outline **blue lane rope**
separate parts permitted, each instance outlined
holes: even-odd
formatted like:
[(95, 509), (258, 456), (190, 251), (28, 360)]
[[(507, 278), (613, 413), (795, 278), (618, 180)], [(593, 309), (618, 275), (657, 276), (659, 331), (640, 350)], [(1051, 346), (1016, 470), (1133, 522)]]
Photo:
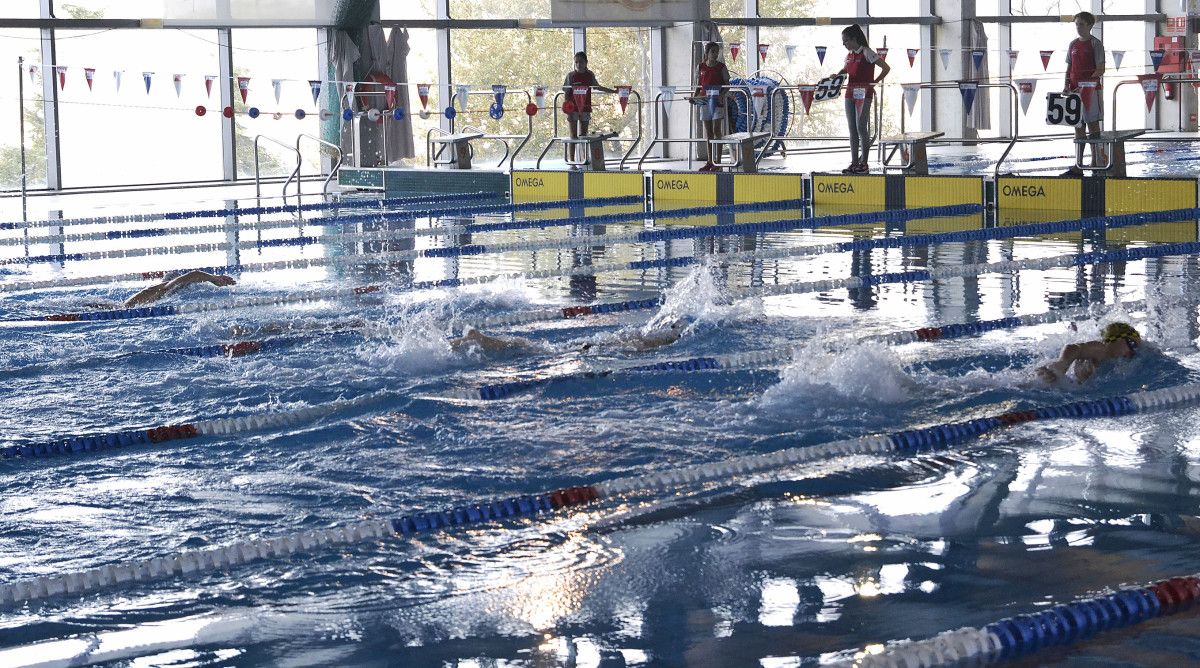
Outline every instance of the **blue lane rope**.
[(86, 217), (58, 220), (0, 223), (0, 230), (14, 230), (38, 227), (60, 227), (64, 226), (132, 222), (146, 222), (160, 220), (181, 220), (248, 215), (259, 215), (346, 208), (385, 207), (444, 202), (499, 199), (503, 196), (493, 192), (464, 193), (439, 195), (428, 195), (378, 199), (345, 199), (334, 202), (325, 202), (295, 205), (220, 208), (190, 211)]
[(1107, 594), (1055, 605), (1037, 612), (1008, 617), (982, 627), (966, 627), (946, 632), (925, 640), (892, 642), (883, 652), (864, 654), (835, 665), (845, 668), (881, 668), (895, 666), (927, 668), (962, 664), (983, 665), (996, 661), (1024, 658), (1046, 649), (1073, 645), (1087, 640), (1100, 633), (1179, 613), (1192, 608), (1200, 597), (1200, 577), (1192, 575), (1167, 579), (1148, 586), (1120, 589)]
[[(1200, 401), (1200, 385), (1184, 385), (1097, 400), (1076, 402), (884, 435), (732, 458), (723, 461), (671, 468), (661, 473), (624, 478), (480, 504), (459, 504), (448, 510), (413, 513), (393, 519), (368, 520), (351, 525), (305, 531), (275, 538), (240, 541), (226, 546), (185, 551), (171, 556), (127, 561), (84, 571), (50, 575), (0, 584), (0, 605), (15, 605), (66, 594), (75, 595), (132, 582), (147, 582), (229, 568), (263, 559), (287, 558), (298, 552), (311, 552), (320, 548), (445, 531), (489, 521), (538, 516), (554, 510), (577, 507), (636, 492), (665, 491), (676, 493), (682, 487), (852, 454), (912, 453), (963, 442), (995, 429), (1053, 417), (1110, 417), (1156, 409), (1171, 408)], [(1098, 620), (1084, 627), (1071, 610), (1052, 612), (1055, 622), (1067, 620), (1056, 633), (1038, 635), (1036, 628), (1024, 621), (986, 627), (989, 634), (997, 636), (996, 655), (1018, 656), (1055, 642), (1138, 621), (1154, 614), (1153, 604), (1143, 596), (1145, 605), (1127, 597), (1077, 610)], [(144, 432), (145, 442), (153, 443), (274, 426), (274, 421), (240, 418), (155, 428)], [(1168, 582), (1151, 588), (1159, 600), (1159, 612), (1188, 606), (1200, 596), (1200, 581)], [(77, 452), (69, 439), (65, 451), (59, 443), (52, 449), (29, 450), (29, 457)], [(124, 439), (88, 437), (87, 446), (122, 447)], [(2, 451), (5, 456), (27, 456), (22, 447), (10, 446)], [(279, 422), (290, 424), (295, 421), (285, 415)], [(323, 417), (330, 412), (309, 407)]]

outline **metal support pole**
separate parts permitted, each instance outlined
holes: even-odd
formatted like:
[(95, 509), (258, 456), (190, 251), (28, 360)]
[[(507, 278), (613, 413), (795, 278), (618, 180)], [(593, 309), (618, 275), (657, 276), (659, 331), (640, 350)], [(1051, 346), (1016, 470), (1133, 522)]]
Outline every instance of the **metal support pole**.
[[(24, 108), (24, 57), (18, 57), (18, 84), (20, 155), (20, 177), (22, 221), (28, 222), (27, 209), (28, 205), (27, 194), (27, 167), (25, 137)], [(29, 256), (28, 241), (28, 228), (24, 230), (26, 256)]]
[[(60, 190), (62, 186), (61, 179), (61, 163), (58, 104), (58, 89), (55, 84), (56, 46), (54, 30), (48, 28), (40, 31), (41, 42), (40, 49), (42, 78), (46, 171), (46, 187), (50, 190)], [(53, 18), (53, 0), (41, 0), (41, 12), (43, 18)]]
[[(229, 29), (217, 29), (219, 74), (219, 88), (220, 104), (222, 108), (233, 106), (233, 88), (234, 84), (233, 75), (231, 33)], [(237, 177), (236, 140), (236, 124), (234, 118), (226, 118), (222, 115), (221, 124), (223, 179), (227, 181), (235, 181)]]

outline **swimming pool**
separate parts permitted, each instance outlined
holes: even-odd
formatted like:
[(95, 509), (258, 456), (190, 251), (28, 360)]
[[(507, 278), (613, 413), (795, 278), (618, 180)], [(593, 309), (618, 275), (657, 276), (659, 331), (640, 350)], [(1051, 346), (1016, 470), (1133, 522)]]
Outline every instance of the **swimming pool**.
[[(119, 302), (142, 282), (5, 292), (1, 344), (4, 447), (221, 418), (275, 414), (362, 397), (311, 420), (103, 451), (3, 460), (0, 583), (384, 517), (393, 517), (679, 469), (685, 466), (1195, 381), (1200, 267), (1192, 253), (1134, 261), (923, 280), (912, 272), (1152, 245), (1196, 227), (1192, 219), (1106, 234), (1066, 233), (805, 255), (784, 253), (808, 245), (981, 229), (982, 213), (779, 231), (551, 248), (571, 236), (682, 229), (670, 219), (441, 235), (405, 235), (432, 225), (554, 219), (575, 211), (548, 209), (319, 226), (320, 243), (242, 248), (240, 263), (329, 259), (320, 266), (243, 273), (232, 292), (204, 286), (173, 299), (172, 305), (228, 303), (232, 297), (282, 301), (300, 291), (380, 285), (385, 289), (334, 299), (156, 317), (52, 323), (34, 319)], [(891, 639), (928, 636), (1108, 590), (1191, 572), (1196, 541), (1195, 407), (1127, 416), (1021, 424), (948, 449), (909, 457), (859, 455), (638, 493), (550, 513), (340, 547), (3, 608), (0, 619), (6, 661), (33, 663), (51, 657), (141, 657), (136, 665), (815, 665)], [(1156, 348), (1083, 388), (1046, 388), (1030, 383), (1029, 367), (1107, 321), (1129, 315)], [(1039, 656), (1049, 663), (1183, 664), (1194, 655), (1194, 633), (1183, 616)], [(15, 283), (224, 264), (229, 250), (0, 267), (0, 289)], [(537, 342), (531, 353), (455, 350), (446, 340), (452, 325), (584, 305), (661, 299), (661, 306), (488, 328)], [(875, 335), (1088, 306), (1072, 333), (1065, 322), (1001, 329), (975, 337), (893, 346), (867, 339)], [(750, 362), (731, 369), (608, 373), (611, 369), (785, 348), (799, 345), (790, 363)], [(614, 335), (685, 314), (689, 329), (676, 344), (641, 354), (612, 344)], [(638, 268), (537, 280), (507, 279), (459, 288), (400, 289), (407, 284), (614, 264), (639, 263)], [(277, 344), (239, 357), (179, 353), (248, 338), (229, 335), (231, 326), (285, 325)], [(68, 252), (229, 241), (225, 228), (199, 235), (76, 242)], [(681, 220), (696, 227), (804, 218), (804, 209), (745, 213), (728, 209)], [(773, 286), (894, 274), (912, 279), (759, 298)], [(530, 240), (543, 248), (461, 256), (406, 257), (411, 250)], [(465, 399), (482, 386), (550, 378), (497, 401)], [(265, 240), (300, 234), (289, 214), (266, 214)], [(639, 213), (641, 204), (587, 208), (588, 215)], [(238, 241), (258, 241), (251, 215), (240, 221)], [(356, 326), (334, 333), (312, 330), (331, 322)], [(1120, 301), (1146, 301), (1128, 315)]]

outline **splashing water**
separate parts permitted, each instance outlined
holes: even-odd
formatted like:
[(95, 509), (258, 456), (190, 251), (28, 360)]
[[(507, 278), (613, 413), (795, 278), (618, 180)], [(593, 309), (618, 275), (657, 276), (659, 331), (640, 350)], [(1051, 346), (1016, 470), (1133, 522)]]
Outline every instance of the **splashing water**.
[(903, 363), (897, 354), (889, 348), (877, 343), (854, 344), (840, 350), (831, 350), (818, 338), (799, 349), (795, 361), (780, 373), (780, 383), (765, 391), (760, 401), (762, 406), (772, 409), (790, 409), (799, 404), (823, 404), (833, 397), (876, 403), (895, 404), (910, 400), (919, 389), (919, 383), (905, 371)]

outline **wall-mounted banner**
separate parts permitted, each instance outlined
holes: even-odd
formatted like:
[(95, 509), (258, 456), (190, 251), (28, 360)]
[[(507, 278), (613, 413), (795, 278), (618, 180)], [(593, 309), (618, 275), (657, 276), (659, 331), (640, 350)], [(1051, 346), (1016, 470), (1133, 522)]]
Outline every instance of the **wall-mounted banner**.
[(978, 88), (978, 82), (970, 81), (960, 81), (958, 84), (965, 110), (965, 113), (970, 114), (972, 111)]
[(902, 84), (904, 101), (910, 115), (914, 112), (915, 106), (920, 89), (920, 84)]
[(1020, 79), (1016, 81), (1019, 94), (1019, 99), (1023, 114), (1027, 114), (1029, 106), (1035, 92), (1037, 83), (1037, 79)]

